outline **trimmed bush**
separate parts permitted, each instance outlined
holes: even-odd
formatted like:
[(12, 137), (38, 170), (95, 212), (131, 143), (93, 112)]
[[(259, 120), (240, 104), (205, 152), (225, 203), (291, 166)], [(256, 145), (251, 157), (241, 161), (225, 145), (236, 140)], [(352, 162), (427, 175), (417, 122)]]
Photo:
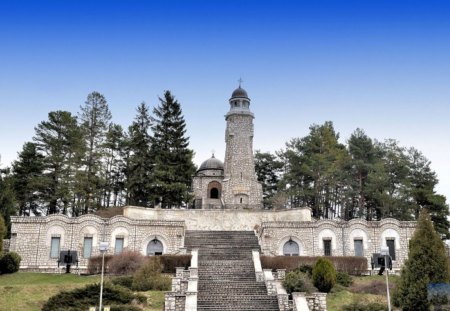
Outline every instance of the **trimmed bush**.
[(370, 303), (366, 304), (358, 302), (351, 303), (353, 304), (343, 306), (343, 307), (342, 311), (386, 311), (388, 310), (387, 306), (377, 303)]
[(186, 270), (190, 265), (191, 258), (192, 256), (190, 255), (164, 255), (160, 256), (152, 256), (148, 257), (150, 260), (154, 260), (154, 258), (159, 258), (159, 260), (162, 265), (162, 273), (175, 273), (177, 267), (184, 267)]
[(0, 258), (0, 273), (2, 274), (13, 273), (18, 271), (20, 267), (21, 258), (17, 253), (13, 252), (9, 252), (5, 254)]
[(283, 285), (289, 295), (293, 292), (304, 292), (311, 293), (317, 291), (317, 290), (313, 285), (311, 280), (307, 274), (302, 272), (298, 270), (297, 270), (287, 273), (285, 278), (283, 282)]
[(124, 251), (119, 254), (115, 255), (109, 260), (108, 265), (108, 272), (115, 275), (128, 275), (132, 274), (138, 270), (145, 262), (145, 257), (138, 252), (128, 251)]
[(160, 256), (155, 256), (144, 265), (134, 274), (133, 278), (132, 289), (140, 291), (157, 290), (161, 290), (166, 291), (171, 289), (171, 278), (165, 275), (161, 274), (162, 269), (162, 265), (159, 259)]
[[(263, 269), (286, 269), (286, 273), (304, 265), (313, 266), (317, 260), (322, 257), (304, 256), (261, 256), (261, 262)], [(360, 275), (367, 271), (367, 260), (365, 257), (349, 256), (339, 256), (333, 257), (325, 257), (332, 262), (334, 266), (336, 271), (346, 272), (351, 275)]]
[[(42, 308), (42, 311), (69, 311), (88, 310), (89, 306), (94, 306), (98, 305), (99, 298), (100, 284), (92, 284), (70, 291), (64, 291), (52, 297), (46, 302)], [(109, 283), (105, 283), (103, 290), (103, 301), (104, 305), (110, 305), (112, 310), (120, 310), (137, 311), (142, 309), (132, 305), (141, 304), (145, 304), (147, 300), (145, 296), (136, 294), (125, 288), (119, 286), (115, 286)]]
[[(89, 257), (88, 266), (88, 273), (91, 274), (101, 274), (102, 256), (100, 255), (98, 256), (94, 256), (90, 258)], [(109, 263), (110, 261), (113, 257), (113, 255), (105, 255), (105, 263), (104, 272), (107, 273), (109, 272)]]
[(336, 280), (338, 284), (343, 286), (345, 287), (349, 287), (353, 282), (352, 278), (348, 273), (342, 272), (337, 272), (336, 275)]
[(117, 285), (122, 286), (131, 290), (132, 288), (133, 280), (133, 276), (120, 276), (112, 279), (111, 282), (115, 285)]
[(319, 258), (316, 262), (313, 268), (312, 273), (312, 277), (314, 286), (318, 288), (322, 292), (328, 293), (332, 289), (336, 282), (336, 272), (334, 267), (331, 261), (325, 258)]

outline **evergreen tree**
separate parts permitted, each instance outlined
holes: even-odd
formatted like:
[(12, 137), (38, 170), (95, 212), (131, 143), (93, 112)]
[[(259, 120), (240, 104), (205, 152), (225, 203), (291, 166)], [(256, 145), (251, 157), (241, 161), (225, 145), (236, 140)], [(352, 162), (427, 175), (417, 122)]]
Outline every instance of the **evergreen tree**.
[(86, 152), (83, 162), (85, 169), (84, 175), (79, 176), (82, 185), (80, 190), (83, 192), (82, 202), (84, 206), (84, 214), (100, 206), (102, 195), (101, 187), (104, 183), (101, 176), (104, 176), (102, 162), (105, 156), (105, 151), (104, 144), (107, 131), (112, 117), (106, 100), (104, 96), (97, 92), (91, 92), (88, 96), (84, 106), (81, 107), (80, 120), (84, 136)]
[(7, 229), (7, 237), (10, 237), (11, 228), (11, 224), (10, 217), (16, 214), (16, 205), (14, 192), (13, 187), (13, 179), (8, 168), (4, 169), (0, 169), (0, 214), (3, 218), (5, 222)]
[(18, 215), (34, 215), (41, 216), (42, 212), (39, 205), (39, 201), (42, 197), (42, 192), (46, 187), (43, 176), (44, 164), (44, 156), (38, 152), (36, 144), (29, 142), (24, 144), (23, 149), (19, 154), (19, 159), (13, 163), (13, 184), (15, 195), (19, 208)]
[(127, 178), (128, 200), (127, 204), (143, 206), (150, 206), (153, 202), (151, 193), (153, 165), (153, 159), (151, 155), (151, 137), (149, 132), (151, 129), (152, 124), (149, 109), (144, 102), (137, 107), (137, 114), (133, 123), (129, 128), (129, 139), (128, 146), (130, 155), (128, 159), (127, 174)]
[(405, 262), (397, 288), (393, 298), (395, 304), (401, 306), (403, 311), (421, 311), (429, 310), (429, 303), (427, 299), (427, 285), (431, 283), (444, 283), (448, 282), (450, 277), (449, 270), (449, 263), (444, 244), (435, 230), (428, 214), (426, 210), (422, 210), (414, 234), (409, 243), (409, 249), (408, 258)]
[(62, 212), (66, 214), (73, 196), (74, 178), (74, 172), (75, 162), (79, 162), (84, 151), (82, 143), (82, 133), (77, 123), (77, 119), (70, 112), (64, 111), (49, 112), (48, 121), (43, 121), (35, 128), (36, 134), (34, 138), (39, 150), (44, 156), (44, 182), (46, 186), (43, 195), (44, 202), (48, 205), (48, 214), (52, 214)]
[(257, 150), (254, 155), (255, 161), (255, 170), (259, 181), (262, 185), (264, 206), (267, 207), (273, 207), (271, 199), (278, 189), (278, 185), (283, 167), (284, 163), (275, 156), (268, 152), (266, 153), (262, 153)]
[(193, 151), (188, 149), (189, 139), (186, 135), (186, 126), (180, 105), (174, 98), (170, 92), (166, 91), (162, 100), (160, 97), (160, 105), (154, 109), (155, 123), (153, 127), (153, 135), (151, 150), (155, 165), (153, 172), (153, 192), (155, 200), (159, 203), (161, 199), (163, 207), (179, 206), (183, 203), (187, 203), (191, 198), (189, 191), (192, 177), (195, 172), (195, 166), (192, 161), (193, 155)]
[(0, 258), (3, 250), (3, 240), (6, 236), (7, 230), (5, 223), (5, 222), (2, 215), (0, 215)]

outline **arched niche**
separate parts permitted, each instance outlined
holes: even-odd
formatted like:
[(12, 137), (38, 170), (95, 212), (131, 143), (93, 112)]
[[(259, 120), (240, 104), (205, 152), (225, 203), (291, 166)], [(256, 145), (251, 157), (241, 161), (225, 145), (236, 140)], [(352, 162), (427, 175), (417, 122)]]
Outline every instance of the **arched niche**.
[(213, 181), (208, 184), (208, 198), (213, 199), (220, 199), (222, 190), (222, 186), (219, 182), (215, 181)]

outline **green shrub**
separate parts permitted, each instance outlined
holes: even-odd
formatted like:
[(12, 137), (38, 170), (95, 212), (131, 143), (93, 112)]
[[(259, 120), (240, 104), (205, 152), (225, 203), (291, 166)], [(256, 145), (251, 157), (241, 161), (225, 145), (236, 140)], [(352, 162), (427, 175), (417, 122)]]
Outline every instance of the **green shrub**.
[(171, 289), (171, 278), (161, 273), (163, 267), (159, 258), (161, 256), (155, 256), (144, 265), (134, 274), (133, 279), (132, 288), (139, 291), (158, 290), (164, 290), (166, 291)]
[(108, 262), (108, 272), (115, 275), (128, 275), (132, 274), (138, 270), (145, 262), (145, 257), (138, 252), (128, 251), (124, 251), (119, 254), (114, 255)]
[(388, 310), (387, 306), (377, 303), (370, 303), (366, 304), (358, 302), (351, 303), (353, 304), (343, 306), (343, 307), (342, 311), (384, 311)]
[(5, 222), (2, 215), (0, 215), (0, 256), (3, 250), (3, 238), (5, 237), (7, 230), (5, 223)]
[(293, 292), (304, 292), (311, 293), (317, 291), (317, 290), (313, 285), (311, 280), (307, 274), (302, 272), (298, 270), (297, 270), (287, 273), (285, 278), (283, 282), (283, 285), (289, 295)]
[[(64, 291), (52, 297), (46, 302), (42, 308), (42, 311), (69, 311), (88, 310), (89, 306), (94, 306), (98, 305), (99, 298), (100, 284), (92, 284), (70, 291)], [(131, 305), (138, 303), (145, 304), (146, 302), (146, 297), (142, 295), (136, 294), (125, 288), (119, 286), (115, 286), (109, 283), (105, 283), (103, 290), (103, 304), (112, 306), (111, 310), (123, 310), (136, 311), (141, 309)]]
[(0, 258), (0, 273), (4, 274), (17, 272), (19, 270), (20, 266), (21, 258), (17, 253), (13, 252), (9, 252), (5, 254)]
[[(305, 265), (309, 266), (313, 266), (317, 260), (322, 257), (304, 256), (261, 256), (261, 263), (263, 269), (284, 269), (288, 272)], [(337, 272), (338, 271), (345, 272), (351, 275), (360, 275), (368, 270), (366, 257), (348, 256), (339, 256), (333, 257), (329, 256), (331, 257), (327, 257), (333, 264)]]
[(328, 293), (332, 289), (336, 282), (336, 272), (334, 267), (331, 261), (325, 258), (319, 258), (313, 267), (312, 276), (314, 286), (318, 288), (319, 291)]
[(122, 286), (131, 290), (132, 288), (133, 280), (133, 276), (121, 276), (113, 278), (111, 282), (115, 285), (117, 285)]
[(346, 287), (350, 286), (353, 282), (352, 278), (348, 273), (342, 272), (337, 272), (336, 275), (336, 279), (337, 283), (345, 287)]
[(155, 258), (159, 258), (160, 261), (162, 265), (162, 273), (175, 273), (177, 267), (184, 267), (186, 270), (190, 265), (191, 257), (193, 256), (189, 255), (163, 255), (161, 256), (152, 256), (148, 257), (150, 261), (151, 260), (155, 260)]
[(311, 265), (301, 265), (300, 267), (295, 269), (294, 271), (299, 271), (304, 273), (307, 274), (310, 279), (312, 276), (312, 269), (313, 269)]

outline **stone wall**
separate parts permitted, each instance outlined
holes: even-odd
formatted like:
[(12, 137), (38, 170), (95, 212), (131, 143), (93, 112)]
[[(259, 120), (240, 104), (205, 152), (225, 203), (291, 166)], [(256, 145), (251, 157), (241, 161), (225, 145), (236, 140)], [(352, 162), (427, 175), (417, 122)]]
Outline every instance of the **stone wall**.
[(164, 209), (152, 209), (128, 206), (124, 208), (124, 215), (131, 218), (136, 219), (163, 220), (171, 221), (183, 219), (185, 222), (187, 230), (221, 230), (240, 231), (244, 230), (249, 231), (253, 230), (264, 222), (283, 222), (291, 220), (310, 222), (311, 218), (311, 213), (309, 208), (277, 211), (253, 210), (195, 210), (190, 210), (174, 209), (170, 210)]
[(79, 265), (82, 270), (87, 267), (88, 260), (83, 253), (85, 236), (93, 239), (91, 257), (101, 254), (98, 249), (100, 240), (109, 242), (109, 249), (107, 254), (115, 254), (115, 240), (119, 237), (124, 239), (124, 249), (140, 252), (145, 255), (148, 243), (156, 237), (163, 245), (164, 253), (174, 254), (182, 251), (184, 244), (184, 222), (178, 221), (131, 219), (120, 215), (109, 219), (104, 219), (94, 215), (88, 215), (72, 218), (61, 215), (53, 215), (46, 217), (11, 217), (12, 224), (10, 250), (18, 253), (22, 257), (21, 268), (36, 271), (50, 271), (57, 267), (57, 258), (50, 258), (52, 237), (60, 237), (60, 250), (76, 250), (78, 253)]
[(408, 248), (408, 243), (413, 234), (415, 228), (416, 222), (410, 222), (400, 221), (393, 219), (385, 219), (381, 221), (374, 221), (368, 222), (364, 220), (357, 219), (346, 222), (342, 221), (323, 220), (308, 222), (285, 222), (281, 221), (275, 222), (263, 222), (258, 232), (263, 255), (275, 256), (276, 255), (283, 255), (283, 245), (291, 239), (298, 244), (300, 249), (300, 255), (305, 256), (324, 256), (324, 240), (331, 240), (331, 256), (355, 256), (354, 240), (362, 240), (363, 246), (363, 256), (367, 258), (369, 268), (371, 265), (371, 257), (373, 253), (380, 253), (380, 247), (386, 247), (386, 239), (392, 239), (395, 241), (396, 259), (393, 263), (393, 269), (399, 269), (402, 265), (407, 256)]

